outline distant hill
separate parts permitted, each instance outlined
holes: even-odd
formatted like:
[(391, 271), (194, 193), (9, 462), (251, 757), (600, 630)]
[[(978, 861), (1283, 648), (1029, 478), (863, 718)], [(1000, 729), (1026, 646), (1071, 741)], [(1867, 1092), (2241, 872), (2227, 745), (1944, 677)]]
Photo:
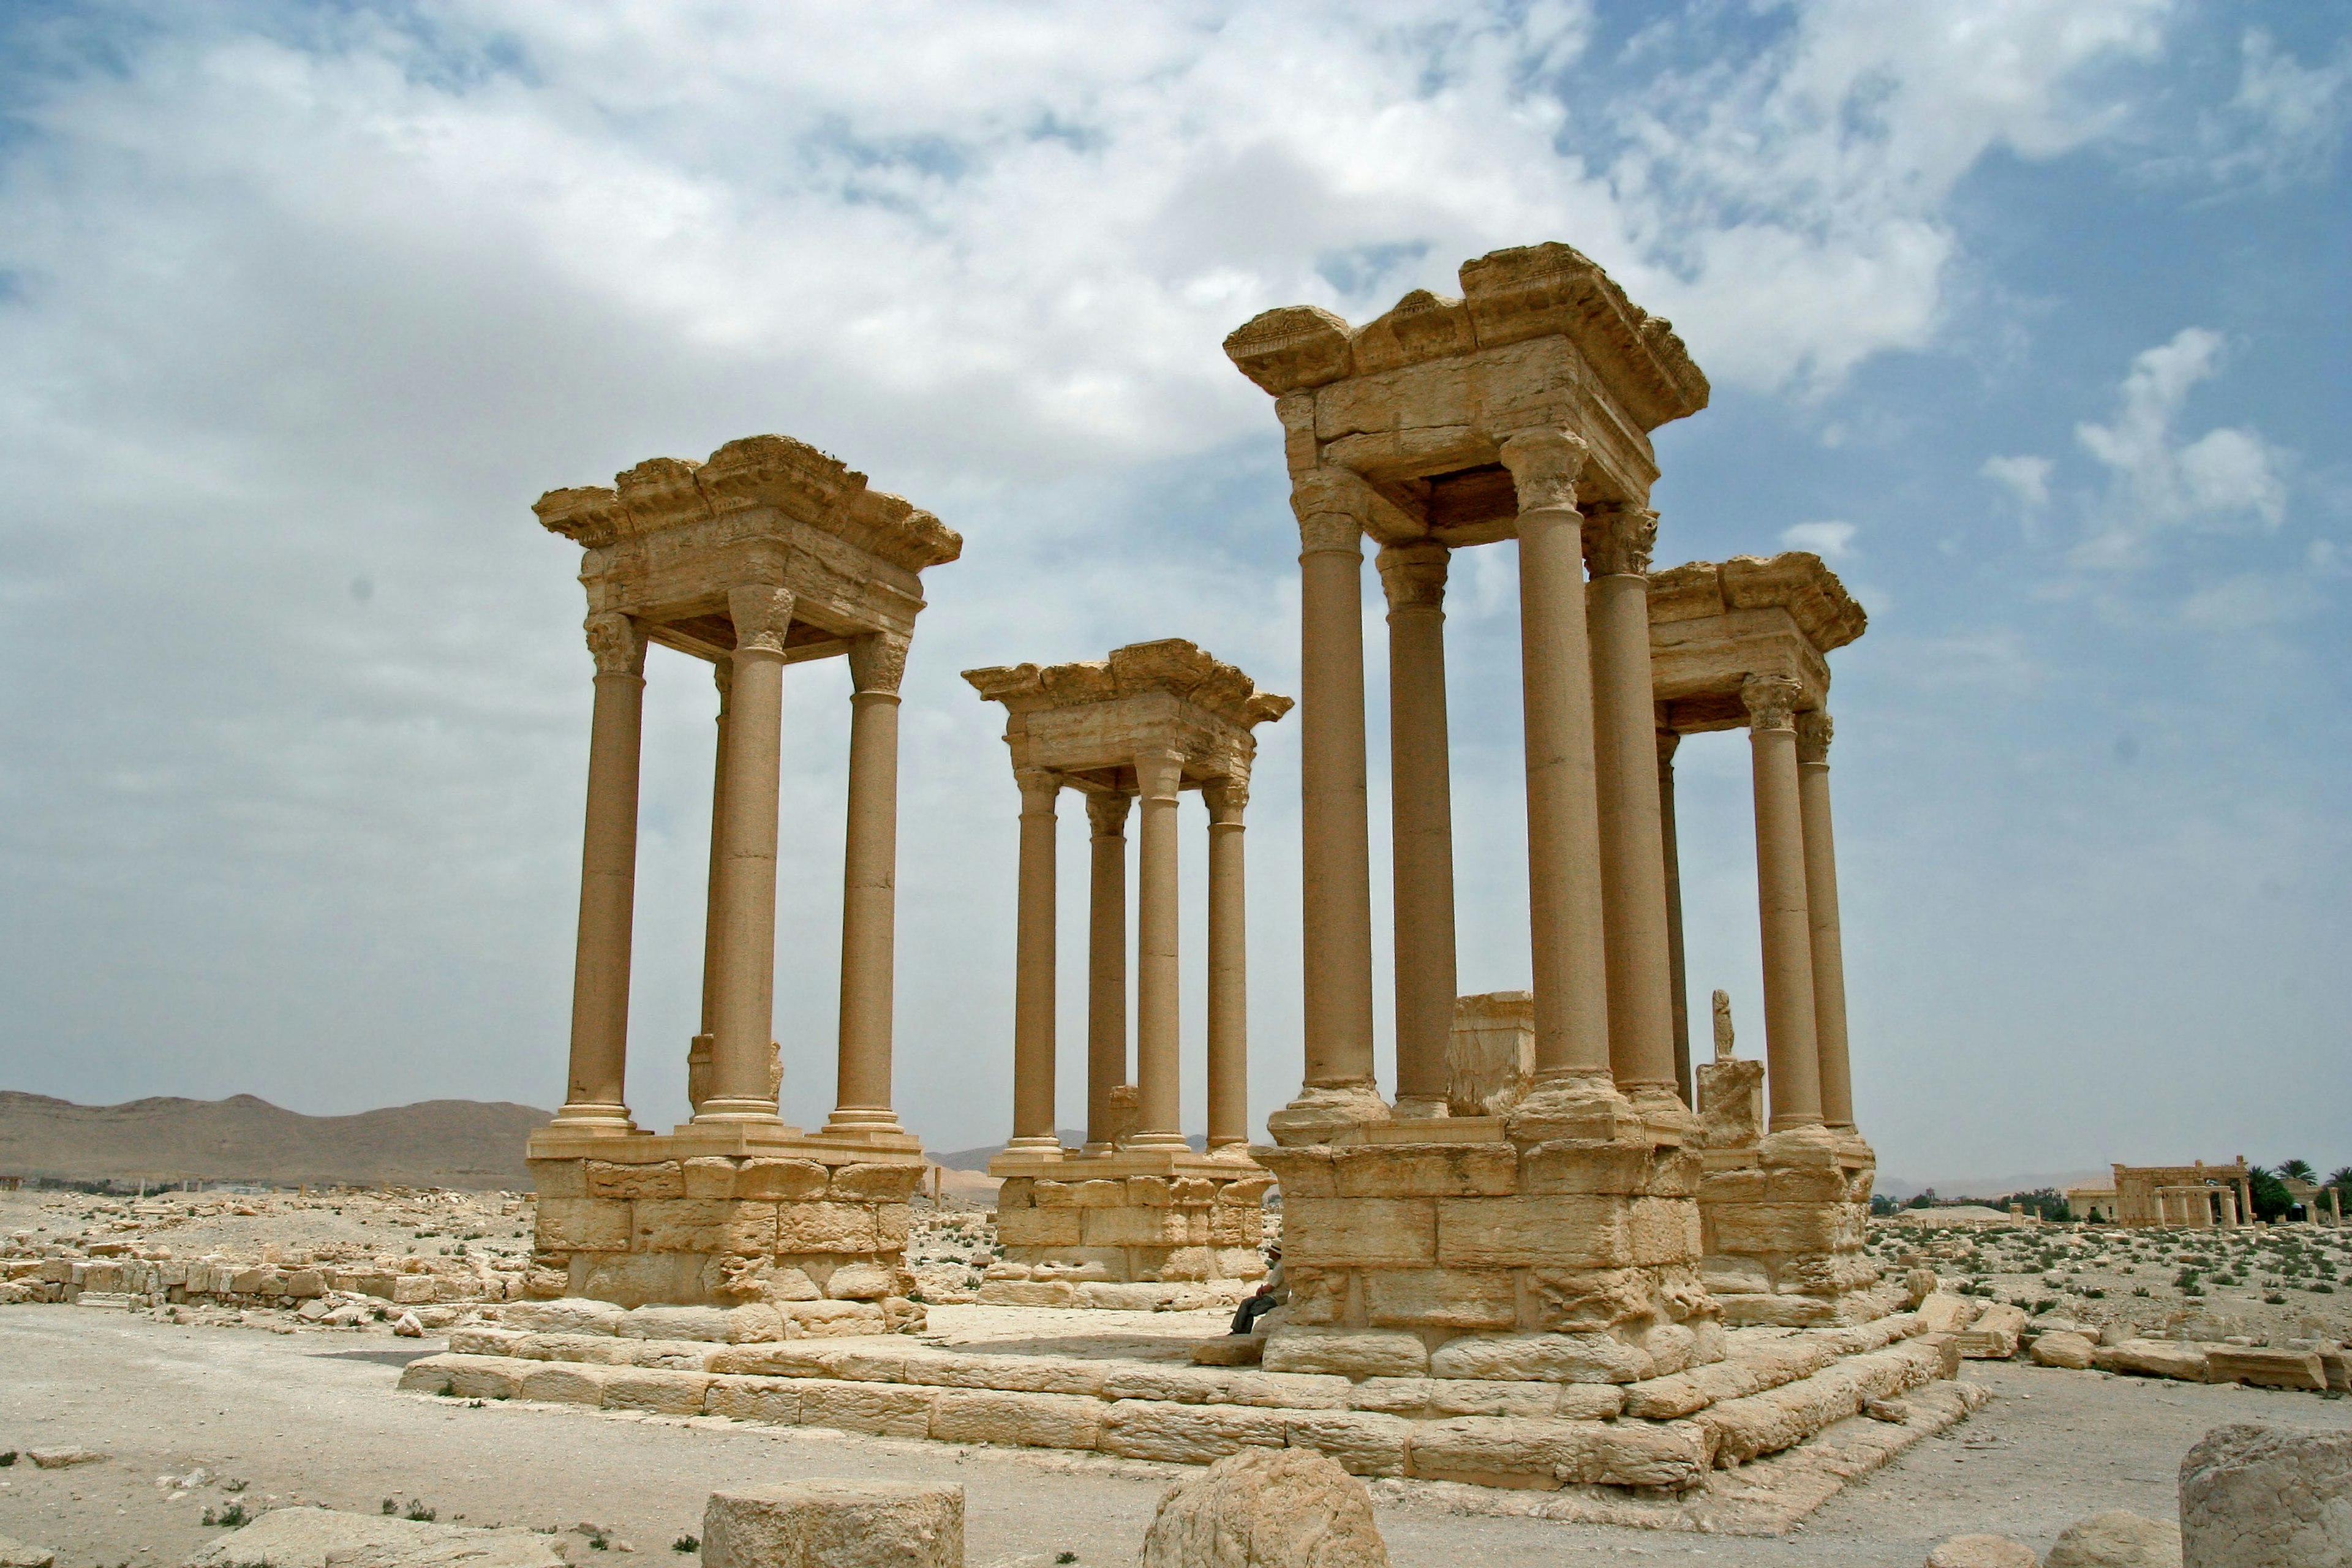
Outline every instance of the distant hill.
[(0, 1175), (160, 1184), (187, 1180), (245, 1182), (278, 1185), (350, 1184), (530, 1191), (531, 1181), (522, 1155), (528, 1132), (551, 1119), (548, 1111), (509, 1102), (435, 1100), (341, 1117), (309, 1117), (246, 1094), (215, 1101), (160, 1097), (99, 1108), (32, 1094), (0, 1090)]
[[(1003, 1150), (1005, 1144), (996, 1143), (977, 1148), (946, 1152), (926, 1151), (926, 1159), (948, 1169), (985, 1173), (991, 1158)], [(1082, 1129), (1056, 1129), (1056, 1135), (1066, 1146), (1076, 1147), (1084, 1145), (1086, 1135)], [(1206, 1149), (1206, 1135), (1196, 1133), (1188, 1136), (1187, 1142), (1195, 1152)]]

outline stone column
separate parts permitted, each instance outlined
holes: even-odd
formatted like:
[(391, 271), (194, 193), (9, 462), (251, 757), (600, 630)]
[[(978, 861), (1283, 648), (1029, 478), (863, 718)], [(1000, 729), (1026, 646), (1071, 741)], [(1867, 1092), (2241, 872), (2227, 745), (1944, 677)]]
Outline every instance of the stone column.
[(1447, 1046), (1457, 989), (1454, 878), (1443, 604), (1450, 551), (1435, 542), (1383, 546), (1376, 560), (1388, 602), (1396, 1068), (1396, 1114), (1408, 1117), (1439, 1117), (1448, 1113)]
[(1833, 731), (1830, 714), (1816, 710), (1799, 713), (1794, 720), (1810, 928), (1821, 1102), (1824, 1123), (1834, 1130), (1853, 1131), (1845, 990), (1827, 754)]
[(1203, 786), (1203, 796), (1211, 816), (1208, 859), (1207, 1143), (1210, 1150), (1248, 1144), (1246, 953), (1244, 819), (1249, 795), (1246, 775), (1213, 781)]
[(1135, 758), (1140, 816), (1138, 868), (1137, 1080), (1139, 1090), (1138, 1127), (1131, 1142), (1138, 1147), (1183, 1147), (1180, 1094), (1179, 799), (1182, 758), (1173, 752), (1143, 752)]
[(795, 597), (782, 586), (747, 585), (730, 589), (729, 605), (735, 630), (722, 801), (724, 805), (721, 951), (714, 1012), (710, 1094), (695, 1111), (696, 1122), (779, 1122), (777, 1087), (772, 1070), (774, 934), (783, 650)]
[(908, 638), (896, 633), (868, 633), (850, 639), (847, 657), (854, 687), (848, 768), (836, 1105), (825, 1129), (826, 1132), (901, 1131), (893, 1106), (892, 1063), (895, 974), (895, 889), (899, 691)]
[(1087, 1049), (1088, 1079), (1087, 1153), (1111, 1152), (1118, 1118), (1112, 1091), (1128, 1081), (1126, 870), (1126, 824), (1133, 798), (1124, 794), (1097, 793), (1087, 795), (1087, 809), (1092, 830), (1091, 842)]
[(596, 666), (587, 789), (567, 1095), (553, 1122), (577, 1131), (625, 1134), (634, 1128), (625, 1100), (646, 639), (641, 628), (625, 614), (604, 611), (588, 616), (585, 635)]
[(1353, 476), (1318, 468), (1296, 479), (1292, 504), (1301, 530), (1301, 757), (1303, 1081), (1299, 1097), (1268, 1120), (1275, 1138), (1313, 1142), (1336, 1124), (1386, 1118), (1374, 1076), (1368, 800), (1360, 584), (1362, 525), (1354, 492), (1363, 483)]
[(1536, 1074), (1536, 1091), (1525, 1105), (1543, 1109), (1562, 1099), (1612, 1100), (1591, 682), (1582, 567), (1581, 517), (1576, 509), (1574, 486), (1587, 455), (1581, 440), (1562, 429), (1522, 431), (1501, 444), (1501, 458), (1515, 480), (1517, 496)]
[(1055, 1051), (1056, 817), (1060, 778), (1046, 769), (1015, 769), (1021, 797), (1015, 979), (1013, 1133), (1007, 1151), (1058, 1151), (1061, 1146), (1055, 1127)]
[(1582, 545), (1592, 579), (1585, 589), (1590, 629), (1598, 809), (1608, 976), (1608, 1034), (1613, 1076), (1622, 1092), (1672, 1121), (1683, 1108), (1675, 1073), (1668, 915), (1652, 683), (1646, 579), (1658, 519), (1647, 510), (1614, 505), (1596, 510), (1582, 525)]
[(1671, 995), (1676, 1081), (1685, 1105), (1697, 1110), (1690, 1042), (1685, 959), (1673, 763), (1681, 737), (1677, 731), (1661, 727), (1655, 733), (1666, 902)]
[(1740, 692), (1750, 719), (1754, 797), (1771, 1132), (1822, 1124), (1810, 920), (1793, 721), (1801, 689), (1794, 679), (1750, 675)]
[(698, 1110), (702, 1100), (708, 1096), (724, 922), (721, 881), (724, 868), (721, 826), (725, 819), (724, 790), (732, 656), (721, 654), (713, 661), (713, 676), (719, 697), (714, 759), (711, 825), (706, 904), (706, 933), (698, 1031), (690, 1043), (688, 1062), (688, 1095), (691, 1110)]

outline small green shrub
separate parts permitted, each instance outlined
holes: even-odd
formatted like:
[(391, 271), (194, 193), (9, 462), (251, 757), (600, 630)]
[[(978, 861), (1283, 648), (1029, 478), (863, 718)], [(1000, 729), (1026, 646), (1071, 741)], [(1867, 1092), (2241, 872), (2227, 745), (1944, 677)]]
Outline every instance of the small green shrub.
[(412, 1499), (407, 1505), (404, 1517), (412, 1521), (429, 1522), (437, 1519), (437, 1510), (428, 1507), (419, 1500)]
[(689, 1533), (681, 1535), (673, 1542), (670, 1549), (675, 1552), (684, 1554), (698, 1552), (700, 1542), (697, 1537)]

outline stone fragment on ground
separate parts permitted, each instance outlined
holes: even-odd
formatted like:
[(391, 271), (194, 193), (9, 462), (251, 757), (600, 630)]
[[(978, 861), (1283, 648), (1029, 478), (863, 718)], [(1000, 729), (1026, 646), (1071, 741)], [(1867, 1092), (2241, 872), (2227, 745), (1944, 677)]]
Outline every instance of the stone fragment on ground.
[(2030, 1353), (2034, 1363), (2041, 1366), (2077, 1370), (2088, 1369), (2093, 1366), (2096, 1349), (2095, 1342), (2081, 1332), (2062, 1331), (2044, 1332), (2035, 1339)]
[(2184, 1568), (2339, 1568), (2352, 1562), (2352, 1432), (2318, 1433), (2246, 1424), (2216, 1427), (2189, 1451), (2180, 1468), (2179, 1500)]
[(2150, 1519), (2123, 1510), (2104, 1510), (2066, 1527), (2044, 1559), (2042, 1568), (2182, 1568), (2181, 1531), (2176, 1522)]
[(564, 1568), (565, 1560), (551, 1538), (526, 1529), (488, 1529), (342, 1512), (313, 1507), (278, 1509), (220, 1538), (185, 1560), (184, 1568)]
[(2031, 1547), (2010, 1537), (1989, 1534), (1971, 1534), (1951, 1538), (1932, 1549), (1925, 1561), (1925, 1568), (2041, 1568), (2040, 1559)]
[(1162, 1500), (1145, 1540), (1143, 1568), (1386, 1568), (1389, 1559), (1364, 1483), (1313, 1448), (1244, 1449), (1219, 1460), (1200, 1476), (1178, 1483)]
[(0, 1536), (0, 1568), (53, 1568), (56, 1554), (49, 1549), (30, 1544), (9, 1537)]
[(47, 1469), (67, 1468), (102, 1461), (107, 1456), (97, 1450), (82, 1447), (60, 1447), (27, 1449), (26, 1455), (37, 1468)]
[(963, 1568), (964, 1489), (886, 1481), (812, 1479), (712, 1494), (707, 1506), (701, 1540), (701, 1568)]

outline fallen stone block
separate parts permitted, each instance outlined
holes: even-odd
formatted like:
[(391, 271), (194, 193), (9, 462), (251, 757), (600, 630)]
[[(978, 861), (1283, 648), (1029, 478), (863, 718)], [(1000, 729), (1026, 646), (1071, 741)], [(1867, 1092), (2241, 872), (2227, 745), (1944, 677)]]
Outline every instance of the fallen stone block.
[(813, 1479), (711, 1494), (704, 1518), (700, 1558), (703, 1568), (962, 1568), (964, 1496), (961, 1486), (931, 1487), (912, 1483)]
[(1180, 1482), (1163, 1499), (1143, 1544), (1143, 1568), (1387, 1568), (1389, 1560), (1364, 1484), (1328, 1457), (1309, 1449), (1236, 1453), (1220, 1460), (1201, 1476)]
[(2194, 1382), (2207, 1381), (2208, 1361), (2204, 1346), (2190, 1342), (2128, 1338), (2113, 1345), (2102, 1345), (2095, 1354), (2095, 1366), (2121, 1373), (2164, 1377)]
[(2352, 1432), (2317, 1433), (2246, 1424), (2216, 1427), (2192, 1447), (2180, 1465), (2179, 1494), (2184, 1568), (2336, 1568), (2352, 1561)]
[(2259, 1347), (2212, 1345), (2206, 1349), (2207, 1380), (2215, 1384), (2238, 1383), (2277, 1388), (2324, 1391), (2329, 1386), (2324, 1365), (2315, 1352)]
[(1969, 1327), (1958, 1334), (1961, 1355), (1968, 1359), (2012, 1359), (2019, 1350), (2021, 1334), (2029, 1318), (2023, 1309), (2006, 1303), (1996, 1303), (1984, 1309)]
[(2182, 1543), (2179, 1527), (2174, 1521), (2152, 1520), (2123, 1510), (2105, 1510), (2069, 1525), (2060, 1535), (2044, 1560), (2043, 1568), (2182, 1568)]
[(26, 1455), (37, 1468), (47, 1469), (68, 1468), (102, 1461), (108, 1457), (100, 1451), (84, 1447), (60, 1447), (26, 1449)]
[(267, 1512), (252, 1523), (221, 1536), (185, 1560), (184, 1568), (562, 1568), (563, 1561), (550, 1538), (521, 1529), (492, 1530), (333, 1511), (319, 1507), (299, 1506)]
[(2084, 1370), (2093, 1366), (2096, 1349), (2095, 1342), (2084, 1333), (2068, 1331), (2051, 1331), (2037, 1336), (2029, 1353), (2035, 1365), (2064, 1369)]
[(50, 1549), (32, 1545), (12, 1538), (0, 1536), (0, 1568), (53, 1568), (56, 1554)]
[(2030, 1546), (2008, 1537), (1987, 1534), (1972, 1534), (1951, 1538), (1932, 1549), (1925, 1561), (1925, 1568), (2040, 1568), (2039, 1558)]

